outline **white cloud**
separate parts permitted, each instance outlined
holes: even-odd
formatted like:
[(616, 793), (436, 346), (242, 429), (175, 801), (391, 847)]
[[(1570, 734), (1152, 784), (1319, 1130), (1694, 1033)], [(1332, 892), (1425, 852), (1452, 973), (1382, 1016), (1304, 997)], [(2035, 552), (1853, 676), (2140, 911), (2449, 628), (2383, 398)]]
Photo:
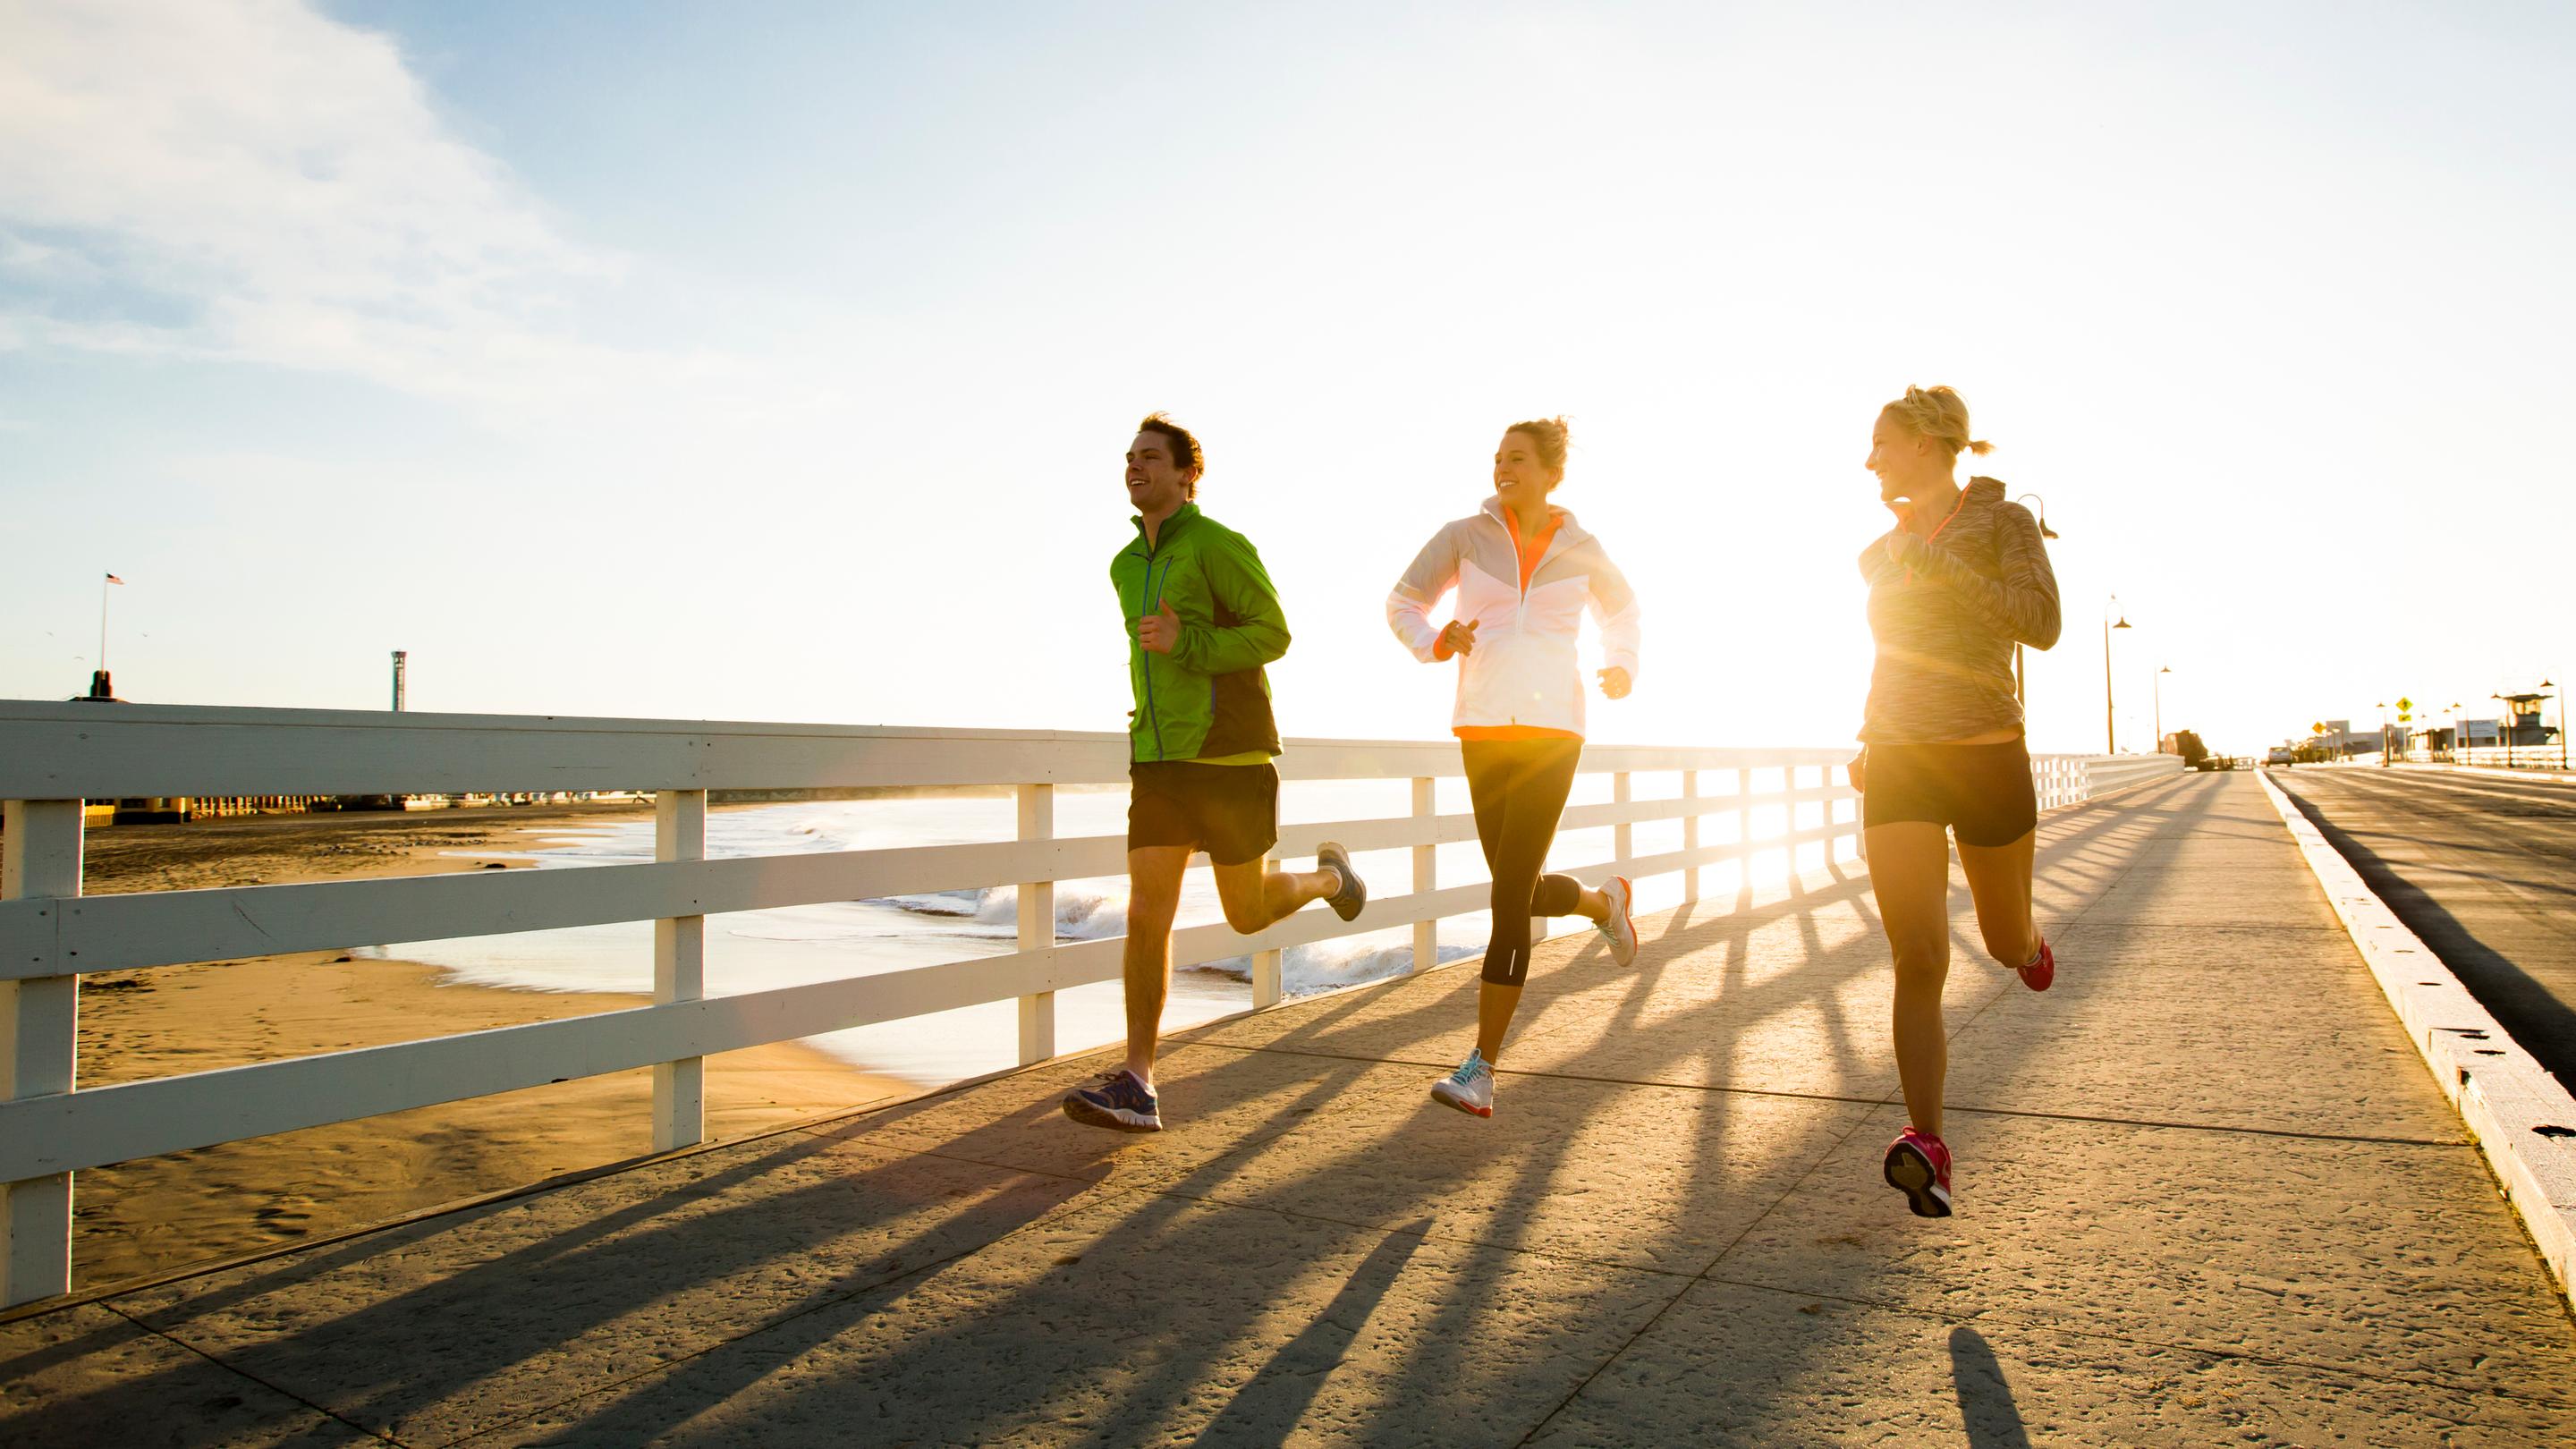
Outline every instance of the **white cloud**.
[(40, 299), (0, 307), (0, 344), (242, 360), (362, 376), (413, 393), (504, 407), (706, 384), (740, 371), (730, 360), (600, 346), (580, 338), (568, 302), (613, 285), (629, 270), (621, 257), (567, 237), (497, 161), (448, 134), (391, 38), (341, 24), (294, 0), (154, 4), (139, 0), (0, 0), (0, 249), (0, 272)]
[(96, 284), (107, 280), (104, 271), (86, 257), (65, 248), (48, 246), (0, 231), (0, 275), (40, 284)]

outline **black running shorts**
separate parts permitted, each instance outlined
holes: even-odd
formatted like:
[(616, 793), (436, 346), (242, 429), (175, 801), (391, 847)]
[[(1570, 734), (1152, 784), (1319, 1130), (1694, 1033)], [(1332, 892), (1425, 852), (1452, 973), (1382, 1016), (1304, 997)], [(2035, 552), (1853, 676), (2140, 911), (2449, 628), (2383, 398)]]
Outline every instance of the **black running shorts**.
[(2036, 823), (2036, 794), (2024, 739), (1992, 744), (1871, 744), (1866, 748), (1862, 815), (1865, 827), (1904, 822), (1930, 823), (1951, 828), (1960, 844), (1983, 847), (2007, 846), (2032, 831)]
[(1215, 864), (1232, 866), (1260, 859), (1277, 841), (1278, 774), (1274, 765), (1222, 765), (1191, 762), (1133, 762), (1127, 848), (1182, 847), (1204, 849)]

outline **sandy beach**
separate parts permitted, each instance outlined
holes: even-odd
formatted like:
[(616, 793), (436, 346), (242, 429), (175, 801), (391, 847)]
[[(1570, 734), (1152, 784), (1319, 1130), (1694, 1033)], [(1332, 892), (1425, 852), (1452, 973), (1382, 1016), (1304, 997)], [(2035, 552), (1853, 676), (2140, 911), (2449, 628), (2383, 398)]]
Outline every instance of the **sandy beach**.
[[(124, 1281), (302, 1240), (649, 1152), (650, 1072), (638, 1070), (94, 1169), (80, 1174), (75, 1227), (76, 1288)], [(84, 977), (78, 1082), (88, 1087), (625, 1008), (646, 998), (610, 993), (543, 993), (441, 983), (447, 973), (418, 963), (307, 953)], [(89, 833), (83, 891), (90, 894), (438, 873), (487, 867), (443, 852), (514, 849), (535, 828), (634, 816), (634, 804), (382, 814), (285, 815), (97, 829)], [(710, 1135), (721, 1139), (918, 1090), (791, 1043), (712, 1057), (707, 1074)]]

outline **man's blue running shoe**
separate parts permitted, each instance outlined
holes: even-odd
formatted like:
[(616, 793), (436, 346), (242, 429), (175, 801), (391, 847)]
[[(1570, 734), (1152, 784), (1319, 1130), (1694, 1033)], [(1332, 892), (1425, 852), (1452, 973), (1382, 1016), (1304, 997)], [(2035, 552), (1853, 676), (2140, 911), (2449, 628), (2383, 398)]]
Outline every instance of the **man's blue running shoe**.
[(1063, 1111), (1073, 1120), (1089, 1125), (1131, 1132), (1154, 1132), (1162, 1130), (1156, 1095), (1129, 1070), (1122, 1068), (1104, 1074), (1095, 1085), (1074, 1090), (1062, 1099)]
[(1329, 907), (1344, 921), (1351, 921), (1360, 914), (1367, 900), (1367, 887), (1353, 869), (1347, 851), (1338, 842), (1324, 842), (1318, 846), (1317, 861), (1319, 867), (1335, 872), (1342, 884), (1339, 890), (1325, 899)]

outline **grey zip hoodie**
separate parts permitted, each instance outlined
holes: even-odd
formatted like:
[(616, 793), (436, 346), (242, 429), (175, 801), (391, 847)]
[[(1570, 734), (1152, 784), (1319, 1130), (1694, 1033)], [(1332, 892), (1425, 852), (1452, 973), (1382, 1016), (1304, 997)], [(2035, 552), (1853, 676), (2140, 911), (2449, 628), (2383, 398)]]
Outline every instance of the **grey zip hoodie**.
[[(2057, 586), (2036, 521), (2027, 509), (2005, 500), (2002, 481), (1973, 476), (1956, 511), (1936, 537), (1927, 540), (1897, 527), (1865, 549), (1857, 562), (1868, 587), (1868, 619), (1878, 649), (1859, 739), (1870, 744), (1950, 742), (2022, 724), (2023, 712), (2014, 690), (2011, 651), (2017, 641), (2045, 651), (2058, 640), (2061, 624)], [(1888, 538), (1899, 538), (1900, 558), (1888, 557)]]

